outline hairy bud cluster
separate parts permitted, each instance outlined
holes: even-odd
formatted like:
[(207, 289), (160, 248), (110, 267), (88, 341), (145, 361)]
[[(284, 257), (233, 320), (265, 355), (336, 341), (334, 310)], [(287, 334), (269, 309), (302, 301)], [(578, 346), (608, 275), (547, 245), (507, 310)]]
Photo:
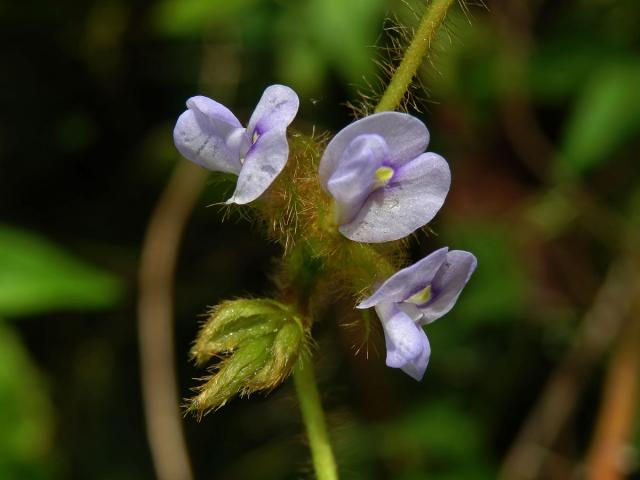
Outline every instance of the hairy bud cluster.
[(305, 345), (306, 334), (301, 320), (291, 308), (271, 299), (241, 299), (224, 302), (213, 309), (200, 331), (191, 352), (197, 366), (203, 366), (216, 358), (220, 360), (212, 367), (213, 373), (196, 389), (197, 395), (189, 401), (188, 409), (200, 415), (222, 406), (235, 395), (247, 395), (259, 391), (270, 391), (284, 381), (292, 371), (293, 367)]

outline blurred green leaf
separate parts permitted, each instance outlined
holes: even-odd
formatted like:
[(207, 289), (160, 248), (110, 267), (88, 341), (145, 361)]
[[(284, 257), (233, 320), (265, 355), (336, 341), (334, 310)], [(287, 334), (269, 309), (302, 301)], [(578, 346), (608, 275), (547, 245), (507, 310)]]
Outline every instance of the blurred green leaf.
[(0, 478), (25, 480), (54, 478), (53, 468), (53, 411), (42, 377), (31, 361), (19, 338), (9, 326), (0, 321), (0, 432)]
[(478, 260), (478, 266), (458, 302), (455, 309), (456, 317), (467, 326), (480, 322), (500, 322), (512, 319), (523, 307), (529, 286), (525, 273), (511, 242), (513, 234), (508, 231), (508, 227), (500, 223), (480, 222), (476, 221), (450, 225), (443, 233), (458, 249), (467, 250), (474, 253)]
[(571, 116), (567, 124), (561, 150), (563, 160), (575, 171), (584, 172), (610, 159), (624, 143), (640, 133), (640, 63), (626, 65), (610, 66), (594, 73), (577, 100)]
[(613, 62), (622, 61), (626, 58), (632, 58), (632, 51), (626, 52), (607, 45), (599, 38), (587, 35), (574, 35), (553, 37), (542, 43), (533, 51), (529, 64), (529, 76), (528, 81), (533, 97), (539, 101), (552, 104), (571, 98), (584, 85), (585, 79), (590, 77), (594, 72), (594, 66), (609, 65)]
[(199, 35), (208, 27), (222, 21), (228, 20), (261, 1), (261, 0), (163, 0), (156, 3), (152, 16), (155, 28), (161, 33), (172, 36), (191, 35)]
[[(447, 54), (435, 54), (434, 59), (437, 69), (429, 62), (424, 62), (420, 71), (429, 90), (435, 98), (452, 97), (460, 99), (466, 103), (485, 105), (487, 101), (493, 102), (498, 94), (502, 93), (501, 88), (508, 84), (508, 80), (514, 80), (502, 78), (510, 69), (504, 63), (504, 55), (500, 55), (499, 38), (487, 19), (480, 17), (470, 25), (464, 12), (453, 9), (447, 13), (447, 19), (450, 29), (440, 29), (437, 36), (436, 45), (442, 45)], [(451, 29), (454, 30), (456, 41), (451, 41)]]
[(314, 26), (311, 32), (324, 55), (332, 61), (347, 81), (354, 81), (372, 71), (371, 57), (377, 52), (367, 50), (366, 45), (372, 45), (376, 37), (379, 26), (382, 3), (380, 0), (309, 0), (308, 19), (313, 20), (306, 24)]
[(534, 198), (524, 213), (526, 219), (549, 238), (558, 236), (567, 230), (571, 225), (574, 220), (578, 217), (579, 213), (570, 200), (570, 194), (564, 191), (560, 188), (554, 188), (543, 192)]
[(119, 300), (121, 291), (119, 282), (115, 277), (86, 264), (35, 234), (4, 225), (0, 225), (0, 315), (4, 317), (34, 314), (57, 309), (92, 309), (109, 307)]
[(469, 411), (446, 399), (442, 399), (422, 404), (393, 422), (381, 426), (377, 436), (380, 440), (380, 447), (384, 456), (396, 460), (391, 464), (402, 465), (401, 471), (395, 472), (392, 478), (405, 479), (461, 480), (468, 479), (478, 480), (495, 478), (495, 474), (485, 460), (487, 456), (482, 446), (482, 440), (484, 433)]
[(295, 85), (302, 95), (309, 94), (320, 91), (324, 80), (324, 75), (326, 71), (326, 60), (304, 40), (299, 42), (283, 42), (280, 44), (278, 62), (279, 75), (288, 83)]
[(295, 85), (297, 90), (310, 93), (319, 89), (323, 79), (321, 75), (326, 74), (328, 67), (333, 67), (344, 80), (349, 83), (360, 82), (363, 77), (368, 77), (374, 70), (372, 59), (378, 56), (379, 52), (365, 47), (373, 45), (382, 22), (382, 12), (383, 0), (308, 0), (286, 10), (278, 25), (279, 50), (278, 55), (280, 75), (288, 82)]

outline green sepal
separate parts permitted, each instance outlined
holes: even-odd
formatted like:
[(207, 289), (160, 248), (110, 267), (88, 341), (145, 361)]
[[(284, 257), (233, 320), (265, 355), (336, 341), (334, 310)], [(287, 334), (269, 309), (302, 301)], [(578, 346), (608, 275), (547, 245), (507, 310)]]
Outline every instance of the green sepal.
[(197, 366), (203, 365), (213, 357), (234, 350), (248, 340), (261, 336), (277, 332), (278, 326), (284, 321), (288, 311), (285, 306), (269, 299), (238, 299), (240, 300), (227, 301), (212, 309), (207, 320), (201, 329), (191, 350), (191, 354)]
[(305, 330), (299, 317), (290, 307), (269, 299), (242, 299), (224, 302), (212, 310), (208, 319), (202, 327), (191, 353), (197, 364), (202, 365), (215, 356), (220, 358), (219, 362), (213, 366), (214, 373), (205, 379), (205, 383), (196, 389), (197, 395), (188, 403), (188, 410), (201, 415), (222, 406), (235, 395), (247, 395), (259, 391), (269, 391), (276, 387), (288, 377), (305, 345)]
[(244, 393), (249, 383), (263, 368), (271, 355), (271, 347), (275, 335), (269, 335), (256, 338), (252, 341), (248, 342), (218, 364), (216, 372), (201, 386), (197, 388), (197, 395), (189, 401), (188, 411), (196, 412), (201, 415), (225, 405), (227, 401), (239, 393)]
[(305, 335), (302, 325), (299, 321), (290, 321), (282, 325), (275, 336), (271, 349), (271, 354), (268, 362), (264, 367), (256, 376), (248, 387), (247, 393), (260, 390), (270, 390), (274, 388), (284, 381), (291, 372), (298, 358), (300, 353), (304, 347)]

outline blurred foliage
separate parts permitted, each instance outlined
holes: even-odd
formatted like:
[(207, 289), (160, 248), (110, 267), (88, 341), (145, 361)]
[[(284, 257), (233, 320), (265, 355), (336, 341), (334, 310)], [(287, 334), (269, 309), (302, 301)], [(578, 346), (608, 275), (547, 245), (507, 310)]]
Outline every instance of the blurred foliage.
[(115, 277), (92, 267), (80, 261), (43, 239), (31, 233), (4, 225), (0, 225), (0, 316), (6, 317), (30, 315), (62, 309), (72, 309), (83, 310), (108, 307), (114, 305), (120, 297), (121, 289), (119, 282)]
[[(350, 120), (346, 103), (385, 76), (373, 61), (388, 62), (386, 49), (407, 33), (382, 29), (416, 21), (406, 3), (387, 0), (161, 0), (129, 3), (118, 0), (92, 0), (51, 5), (16, 2), (0, 6), (2, 75), (0, 85), (0, 318), (0, 478), (151, 478), (153, 474), (145, 438), (138, 378), (134, 303), (123, 288), (134, 284), (140, 245), (147, 219), (178, 157), (171, 143), (171, 126), (188, 96), (204, 91), (245, 116), (267, 83), (287, 82), (301, 94), (301, 109), (295, 127), (303, 131), (337, 131)], [(385, 367), (381, 334), (369, 346), (370, 355), (353, 356), (353, 341), (331, 314), (313, 330), (324, 394), (345, 479), (494, 479), (501, 461), (553, 369), (574, 341), (578, 318), (589, 308), (624, 235), (571, 197), (577, 178), (605, 214), (639, 228), (640, 183), (637, 159), (640, 135), (640, 3), (635, 0), (587, 0), (523, 2), (507, 0), (463, 11), (456, 5), (419, 76), (426, 89), (416, 101), (431, 132), (431, 147), (450, 161), (454, 181), (447, 203), (432, 226), (437, 233), (416, 249), (416, 257), (443, 245), (475, 252), (480, 265), (452, 313), (427, 328), (433, 353), (424, 382), (416, 383)], [(273, 250), (239, 214), (227, 222), (215, 204), (225, 198), (218, 180), (211, 179), (189, 225), (179, 261), (176, 302), (177, 360), (181, 393), (186, 398), (200, 373), (188, 363), (188, 352), (205, 306), (246, 294), (268, 295)], [(266, 398), (239, 399), (199, 423), (186, 419), (188, 440), (197, 476), (231, 479), (294, 479), (309, 472), (308, 456), (289, 384)], [(587, 387), (564, 428), (544, 479), (568, 479), (567, 465), (579, 470), (590, 440), (590, 430), (600, 397), (603, 364), (594, 363), (587, 371)], [(423, 1), (406, 2), (419, 14)], [(532, 155), (542, 175), (523, 158)], [(637, 427), (632, 457), (640, 447)]]
[(625, 65), (605, 68), (590, 76), (585, 87), (577, 99), (566, 128), (561, 149), (561, 153), (566, 162), (578, 172), (586, 171), (606, 162), (608, 158), (629, 141), (637, 138), (640, 134), (640, 94), (637, 89), (640, 84), (640, 59), (629, 65)]
[(168, 35), (179, 35), (196, 36), (201, 35), (214, 25), (234, 19), (240, 22), (242, 18), (247, 16), (260, 0), (237, 0), (233, 1), (221, 0), (204, 1), (200, 0), (162, 0), (155, 5), (153, 19), (155, 25), (160, 33)]
[(455, 400), (445, 397), (435, 402), (424, 402), (415, 411), (410, 411), (393, 422), (381, 426), (378, 436), (382, 438), (381, 453), (391, 461), (403, 461), (402, 470), (394, 474), (392, 478), (413, 479), (433, 478), (438, 480), (453, 479), (490, 479), (496, 476), (490, 465), (486, 463), (486, 455), (482, 441), (482, 430), (475, 419), (463, 408), (457, 407)]
[(46, 393), (48, 389), (43, 376), (34, 365), (18, 336), (10, 327), (0, 320), (0, 423), (2, 430), (0, 437), (0, 478), (30, 480), (55, 478), (56, 464), (52, 453), (54, 440), (54, 413), (51, 401)]
[(348, 86), (360, 85), (373, 74), (375, 67), (373, 60), (378, 52), (373, 48), (380, 31), (380, 21), (384, 0), (309, 0), (282, 5), (264, 0), (243, 0), (237, 1), (217, 0), (206, 2), (199, 0), (163, 0), (154, 7), (153, 20), (155, 26), (162, 35), (189, 37), (207, 35), (219, 25), (242, 32), (246, 39), (260, 49), (266, 45), (274, 47), (273, 55), (280, 81), (295, 86), (300, 95), (318, 95), (326, 83), (328, 75), (333, 69)]
[(448, 242), (456, 248), (473, 252), (482, 266), (474, 275), (472, 285), (456, 307), (456, 315), (465, 326), (485, 326), (495, 322), (502, 323), (521, 315), (523, 305), (527, 304), (527, 294), (530, 289), (523, 265), (519, 260), (516, 250), (512, 244), (513, 238), (509, 236), (508, 227), (495, 222), (467, 222), (463, 224), (453, 225), (447, 228), (446, 235)]
[[(495, 478), (496, 473), (486, 461), (486, 452), (482, 442), (484, 432), (482, 427), (465, 408), (458, 406), (454, 398), (442, 398), (438, 400), (423, 402), (399, 414), (392, 420), (368, 424), (353, 418), (340, 418), (340, 425), (335, 427), (334, 432), (339, 463), (343, 472), (342, 477), (346, 480), (355, 480), (371, 478), (416, 479), (476, 479), (480, 480)], [(376, 466), (376, 461), (382, 462)]]
[[(114, 306), (120, 298), (121, 288), (119, 281), (114, 277), (82, 262), (35, 234), (5, 225), (0, 225), (0, 316), (5, 318), (29, 316), (59, 310), (91, 310)], [(18, 335), (4, 320), (0, 320), (0, 423), (2, 430), (0, 441), (0, 478), (41, 479), (58, 478), (60, 469), (54, 450), (54, 410), (49, 397), (47, 383), (22, 343)]]
[[(278, 22), (277, 31), (280, 46), (277, 59), (280, 75), (283, 81), (297, 86), (301, 95), (317, 95), (326, 82), (325, 74), (332, 69), (336, 70), (344, 83), (351, 86), (362, 85), (362, 80), (372, 77), (375, 65), (372, 61), (378, 53), (373, 47), (380, 30), (380, 16), (384, 0), (308, 0), (296, 4), (285, 11)], [(359, 22), (352, 22), (355, 17)]]

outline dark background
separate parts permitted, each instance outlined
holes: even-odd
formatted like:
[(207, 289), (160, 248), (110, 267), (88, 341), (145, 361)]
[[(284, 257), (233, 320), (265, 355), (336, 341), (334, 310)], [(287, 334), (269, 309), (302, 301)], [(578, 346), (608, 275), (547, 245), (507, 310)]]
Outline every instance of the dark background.
[[(640, 124), (640, 4), (634, 0), (501, 2), (453, 7), (422, 71), (410, 110), (424, 120), (431, 132), (431, 148), (450, 162), (454, 182), (446, 205), (431, 226), (438, 235), (419, 234), (410, 246), (416, 259), (441, 245), (475, 252), (480, 265), (453, 312), (427, 328), (432, 348), (431, 364), (421, 384), (385, 366), (381, 335), (372, 338), (368, 355), (352, 356), (358, 333), (345, 327), (348, 319), (327, 318), (315, 329), (317, 369), (344, 479), (495, 479), (519, 431), (555, 375), (561, 380), (568, 414), (548, 408), (533, 421), (559, 426), (553, 440), (533, 445), (546, 453), (535, 479), (583, 478), (598, 431), (597, 420), (617, 413), (629, 427), (621, 462), (629, 478), (638, 478), (637, 358), (617, 354), (637, 350), (640, 307), (634, 300), (640, 273), (636, 257), (640, 210), (638, 155)], [(170, 132), (188, 97), (200, 92), (226, 104), (245, 122), (265, 87), (277, 81), (297, 90), (302, 104), (294, 127), (301, 131), (338, 131), (353, 118), (347, 104), (380, 92), (385, 78), (375, 62), (398, 56), (392, 45), (403, 42), (403, 27), (418, 24), (408, 4), (382, 0), (172, 0), (152, 1), (92, 0), (84, 2), (6, 2), (0, 11), (0, 479), (137, 479), (154, 477), (143, 421), (136, 325), (136, 276), (144, 233), (150, 214), (179, 159)], [(181, 396), (187, 397), (202, 373), (188, 362), (188, 350), (206, 306), (245, 294), (269, 294), (268, 272), (279, 249), (239, 216), (222, 222), (222, 210), (212, 205), (227, 198), (212, 174), (189, 221), (178, 261), (176, 304), (176, 356)], [(311, 477), (308, 454), (290, 383), (268, 396), (235, 401), (201, 421), (185, 417), (187, 439), (197, 478), (277, 479)], [(630, 413), (608, 404), (612, 390), (631, 402)], [(630, 375), (622, 386), (606, 381), (621, 367)], [(583, 334), (589, 325), (596, 329), (596, 340)]]

